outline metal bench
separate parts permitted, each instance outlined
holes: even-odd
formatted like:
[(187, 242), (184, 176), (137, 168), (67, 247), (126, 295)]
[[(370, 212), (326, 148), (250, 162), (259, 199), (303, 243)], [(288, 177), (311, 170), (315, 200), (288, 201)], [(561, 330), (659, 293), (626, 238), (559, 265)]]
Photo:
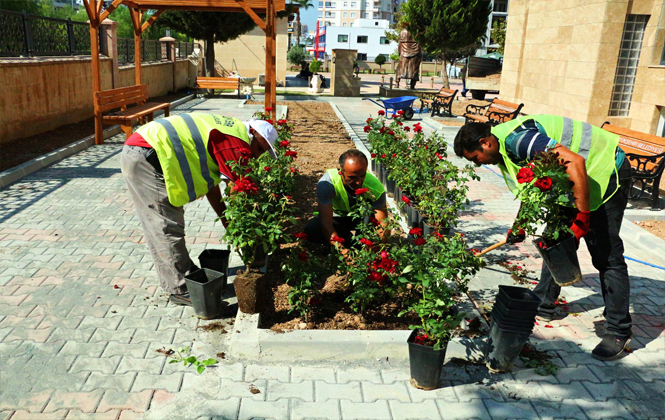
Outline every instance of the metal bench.
[[(620, 136), (620, 146), (624, 151), (631, 164), (631, 188), (629, 198), (635, 200), (640, 199), (646, 190), (650, 190), (651, 194), (652, 208), (654, 210), (660, 209), (659, 196), (659, 190), (660, 182), (665, 166), (665, 138), (628, 129), (612, 125), (606, 122), (601, 126), (605, 130)], [(637, 188), (633, 188), (638, 181), (640, 184), (639, 192), (634, 192)]]
[(452, 105), (455, 97), (459, 90), (456, 90), (441, 88), (438, 93), (423, 93), (421, 98), (422, 108), (430, 108), (432, 117), (436, 114), (441, 115), (441, 110), (445, 111), (448, 115), (452, 116)]
[(512, 103), (495, 98), (490, 104), (484, 106), (469, 104), (464, 115), (466, 123), (475, 122), (489, 123), (495, 125), (512, 120), (517, 117), (524, 104), (520, 104)]
[(165, 116), (169, 116), (170, 103), (147, 102), (148, 96), (146, 84), (128, 87), (95, 92), (95, 108), (100, 113), (113, 110), (117, 110), (101, 117), (102, 124), (117, 124), (121, 126), (127, 140), (132, 133), (132, 128), (136, 119), (141, 123), (152, 120), (156, 111), (164, 110)]
[(213, 96), (215, 90), (237, 90), (238, 99), (240, 96), (240, 78), (232, 78), (210, 77), (197, 77), (196, 81), (197, 83), (197, 89), (209, 89), (213, 91)]

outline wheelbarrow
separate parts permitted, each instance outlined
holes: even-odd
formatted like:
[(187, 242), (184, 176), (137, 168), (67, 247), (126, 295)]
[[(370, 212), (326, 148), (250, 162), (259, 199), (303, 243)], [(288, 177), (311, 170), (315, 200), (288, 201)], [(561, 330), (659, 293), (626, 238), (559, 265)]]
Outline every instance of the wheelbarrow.
[(403, 97), (398, 97), (386, 99), (378, 99), (381, 103), (375, 101), (370, 98), (363, 98), (363, 100), (369, 100), (379, 106), (384, 108), (387, 116), (388, 112), (392, 112), (393, 116), (400, 110), (404, 111), (404, 115), (403, 115), (406, 120), (410, 120), (414, 116), (414, 111), (412, 107), (413, 103), (419, 97), (413, 96), (401, 96)]

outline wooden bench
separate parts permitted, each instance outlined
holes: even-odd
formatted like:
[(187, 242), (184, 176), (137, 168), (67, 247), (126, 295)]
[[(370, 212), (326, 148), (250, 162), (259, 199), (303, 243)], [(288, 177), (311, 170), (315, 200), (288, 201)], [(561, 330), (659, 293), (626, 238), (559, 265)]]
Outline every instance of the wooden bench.
[(165, 116), (169, 116), (170, 103), (148, 102), (148, 94), (146, 84), (128, 87), (95, 92), (94, 100), (96, 112), (100, 115), (104, 112), (108, 111), (117, 110), (101, 117), (102, 124), (116, 124), (120, 125), (127, 139), (132, 133), (132, 128), (136, 119), (145, 124), (146, 118), (150, 122), (154, 117), (154, 113), (160, 110), (164, 110)]
[(438, 93), (424, 93), (421, 98), (422, 108), (430, 108), (432, 117), (436, 114), (442, 116), (441, 110), (444, 110), (448, 115), (452, 116), (452, 105), (455, 97), (459, 90), (456, 90), (441, 88)]
[[(662, 174), (665, 167), (665, 138), (628, 129), (612, 125), (605, 121), (602, 127), (605, 130), (619, 135), (620, 139), (620, 146), (624, 151), (631, 164), (631, 186), (629, 198), (636, 200), (640, 198), (647, 189), (651, 190), (652, 208), (654, 210), (660, 209), (659, 198), (659, 188)], [(634, 186), (637, 181), (641, 182), (639, 192), (635, 192)]]
[(475, 122), (490, 123), (491, 125), (495, 125), (512, 120), (517, 117), (524, 104), (520, 104), (512, 103), (495, 98), (490, 104), (483, 106), (471, 104), (467, 106), (465, 115), (466, 123)]
[(375, 74), (386, 74), (386, 69), (379, 68), (381, 69), (374, 69), (373, 72)]
[(211, 89), (214, 95), (214, 90), (237, 90), (239, 99), (241, 97), (240, 92), (240, 78), (231, 78), (209, 77), (197, 77), (196, 81), (197, 83), (197, 89)]

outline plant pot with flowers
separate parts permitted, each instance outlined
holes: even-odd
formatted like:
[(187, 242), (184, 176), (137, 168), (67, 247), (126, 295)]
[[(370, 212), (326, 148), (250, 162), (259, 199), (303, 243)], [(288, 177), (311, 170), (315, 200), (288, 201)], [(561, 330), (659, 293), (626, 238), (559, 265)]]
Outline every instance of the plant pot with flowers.
[(266, 264), (266, 258), (276, 250), (285, 237), (284, 229), (289, 223), (293, 223), (290, 192), (293, 188), (296, 171), (292, 165), (297, 153), (288, 149), (291, 127), (284, 119), (275, 124), (279, 137), (275, 144), (276, 160), (265, 153), (254, 159), (243, 158), (235, 162), (229, 162), (231, 169), (237, 174), (241, 174), (237, 181), (226, 186), (224, 201), (226, 206), (225, 217), (228, 223), (224, 237), (226, 241), (238, 250), (246, 267), (245, 272), (239, 271), (234, 281), (234, 286), (238, 300), (239, 310), (246, 313), (257, 313), (261, 311), (267, 295), (265, 274), (257, 270)]
[(581, 280), (582, 276), (576, 252), (577, 242), (570, 227), (571, 223), (571, 216), (570, 205), (573, 201), (572, 194), (572, 186), (563, 163), (557, 153), (544, 153), (538, 155), (534, 160), (518, 171), (517, 175), (519, 190), (517, 197), (522, 203), (512, 230), (524, 229), (526, 234), (535, 236), (539, 226), (545, 225), (544, 229), (534, 241), (538, 250), (550, 271), (556, 283), (561, 286), (567, 286)]

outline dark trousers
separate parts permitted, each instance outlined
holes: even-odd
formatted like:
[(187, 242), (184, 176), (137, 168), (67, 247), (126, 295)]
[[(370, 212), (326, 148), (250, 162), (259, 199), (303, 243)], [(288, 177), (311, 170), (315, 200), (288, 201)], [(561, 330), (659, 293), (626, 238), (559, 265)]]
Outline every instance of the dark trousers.
[[(606, 203), (591, 213), (589, 233), (585, 236), (585, 241), (592, 259), (592, 264), (599, 272), (603, 299), (605, 304), (604, 316), (606, 320), (605, 325), (606, 333), (622, 336), (630, 335), (632, 322), (629, 310), (630, 285), (627, 267), (623, 254), (624, 246), (619, 234), (624, 213), (628, 199), (630, 171), (630, 165), (625, 162), (619, 172), (620, 188)], [(533, 292), (543, 300), (538, 310), (542, 313), (553, 313), (555, 307), (554, 303), (560, 294), (561, 287), (556, 284), (547, 266), (543, 262), (541, 277)]]
[[(359, 221), (351, 217), (333, 217), (333, 226), (338, 235), (339, 236), (344, 239), (345, 246), (350, 246), (354, 230), (358, 227)], [(307, 224), (304, 229), (304, 233), (308, 235), (308, 241), (316, 243), (327, 244), (329, 243), (329, 239), (324, 233), (318, 216), (314, 216)]]

